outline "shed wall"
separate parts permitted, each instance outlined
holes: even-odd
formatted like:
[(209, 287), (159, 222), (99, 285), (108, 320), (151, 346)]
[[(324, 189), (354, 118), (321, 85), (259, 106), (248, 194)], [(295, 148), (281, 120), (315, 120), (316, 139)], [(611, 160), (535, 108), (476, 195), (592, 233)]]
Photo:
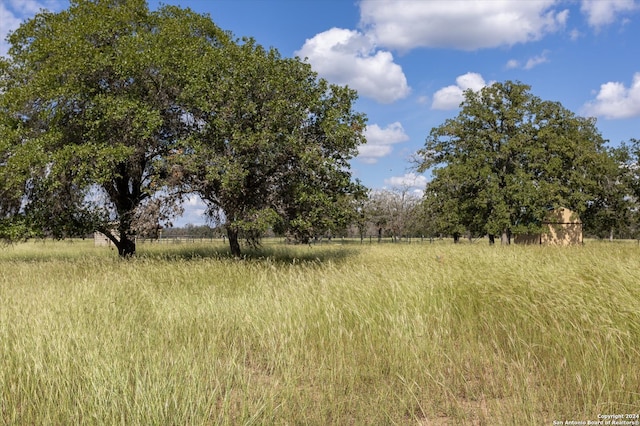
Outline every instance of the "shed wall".
[(543, 226), (547, 227), (546, 232), (539, 234), (523, 234), (515, 236), (514, 241), (517, 244), (533, 244), (556, 245), (565, 246), (578, 244), (582, 244), (583, 240), (583, 230), (582, 223), (577, 214), (566, 208), (562, 208), (551, 211), (548, 216), (547, 220), (543, 222)]

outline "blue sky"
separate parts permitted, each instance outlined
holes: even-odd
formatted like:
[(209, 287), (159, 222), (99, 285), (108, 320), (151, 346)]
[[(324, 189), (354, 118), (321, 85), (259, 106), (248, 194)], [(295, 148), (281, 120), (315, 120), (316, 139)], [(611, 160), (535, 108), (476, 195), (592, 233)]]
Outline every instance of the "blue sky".
[[(360, 96), (355, 109), (368, 115), (367, 142), (352, 163), (352, 173), (370, 188), (391, 188), (409, 185), (418, 192), (428, 180), (428, 175), (416, 176), (410, 169), (410, 156), (421, 147), (430, 129), (457, 115), (463, 89), (478, 90), (494, 81), (517, 80), (532, 86), (531, 92), (542, 99), (558, 101), (577, 114), (596, 117), (601, 134), (613, 145), (640, 136), (640, 0), (292, 0), (164, 0), (164, 4), (173, 4), (210, 14), (216, 24), (238, 37), (251, 36), (264, 46), (277, 48), (283, 56), (299, 56), (308, 60), (319, 74), (333, 83), (346, 84), (358, 90)], [(1, 37), (42, 8), (57, 11), (68, 7), (68, 2), (60, 0), (0, 0), (0, 33)], [(175, 223), (203, 223), (199, 215), (204, 207), (197, 199), (186, 202), (186, 216)], [(157, 9), (159, 1), (150, 0), (150, 8)], [(6, 53), (7, 44), (0, 45), (0, 54)]]

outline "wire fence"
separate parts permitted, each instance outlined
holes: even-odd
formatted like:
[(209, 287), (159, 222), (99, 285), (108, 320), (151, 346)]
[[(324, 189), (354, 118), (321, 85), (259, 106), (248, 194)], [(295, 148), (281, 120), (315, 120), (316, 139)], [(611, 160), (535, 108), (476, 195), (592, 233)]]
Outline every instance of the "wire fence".
[[(416, 237), (380, 237), (372, 235), (364, 237), (329, 237), (315, 238), (309, 241), (308, 245), (354, 244), (432, 244), (436, 242), (449, 240), (451, 239), (445, 238), (420, 236)], [(158, 238), (137, 238), (135, 242), (145, 244), (188, 244), (192, 243), (211, 244), (229, 244), (226, 236), (218, 237), (190, 236), (162, 236)], [(262, 244), (291, 244), (289, 245), (301, 244), (289, 240), (285, 237), (272, 236), (270, 237), (264, 237), (260, 240)], [(470, 241), (464, 240), (468, 243)]]
[[(422, 236), (400, 237), (380, 237), (373, 235), (361, 237), (325, 237), (313, 239), (306, 244), (311, 246), (320, 245), (351, 245), (394, 244), (425, 244), (454, 243), (453, 237), (434, 237)], [(199, 236), (164, 236), (157, 238), (137, 238), (135, 242), (143, 244), (198, 244), (228, 245), (228, 239), (224, 236), (209, 237)], [(640, 239), (617, 239), (611, 240), (607, 239), (585, 238), (583, 243), (593, 243), (597, 244), (608, 243), (626, 244), (633, 243), (640, 246)], [(304, 245), (289, 240), (285, 237), (277, 236), (266, 236), (259, 241), (263, 245), (281, 244), (284, 245)], [(457, 244), (488, 244), (489, 241), (487, 237), (478, 237), (473, 239), (465, 238), (460, 238)]]

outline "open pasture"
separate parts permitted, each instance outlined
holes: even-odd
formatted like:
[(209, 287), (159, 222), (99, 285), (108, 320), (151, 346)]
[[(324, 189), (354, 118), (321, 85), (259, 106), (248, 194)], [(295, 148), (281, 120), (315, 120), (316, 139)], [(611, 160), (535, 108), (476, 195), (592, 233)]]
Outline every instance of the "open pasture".
[(269, 245), (239, 261), (226, 255), (226, 246), (211, 244), (141, 245), (137, 257), (123, 261), (111, 250), (93, 247), (92, 242), (32, 242), (0, 249), (0, 424), (314, 424), (418, 424), (551, 424), (555, 420), (598, 420), (598, 415), (640, 413), (640, 247), (635, 244), (592, 243), (572, 248), (436, 244), (329, 244), (312, 247)]

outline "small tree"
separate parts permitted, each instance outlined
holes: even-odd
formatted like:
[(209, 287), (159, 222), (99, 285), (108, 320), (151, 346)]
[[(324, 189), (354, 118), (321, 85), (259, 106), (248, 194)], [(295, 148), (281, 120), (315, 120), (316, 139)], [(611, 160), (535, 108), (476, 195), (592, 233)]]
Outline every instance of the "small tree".
[(389, 190), (385, 190), (371, 191), (367, 205), (367, 215), (372, 224), (379, 228), (383, 228), (389, 231), (394, 242), (399, 238), (414, 233), (418, 225), (418, 207), (420, 203), (420, 198), (410, 191), (409, 187), (402, 187)]
[(448, 182), (442, 179), (429, 183), (426, 187), (421, 207), (422, 222), (427, 231), (430, 235), (449, 235), (453, 237), (454, 243), (458, 243), (460, 237), (467, 229), (464, 224), (468, 221), (464, 221), (462, 217), (463, 211), (455, 196), (457, 189), (454, 182)]

